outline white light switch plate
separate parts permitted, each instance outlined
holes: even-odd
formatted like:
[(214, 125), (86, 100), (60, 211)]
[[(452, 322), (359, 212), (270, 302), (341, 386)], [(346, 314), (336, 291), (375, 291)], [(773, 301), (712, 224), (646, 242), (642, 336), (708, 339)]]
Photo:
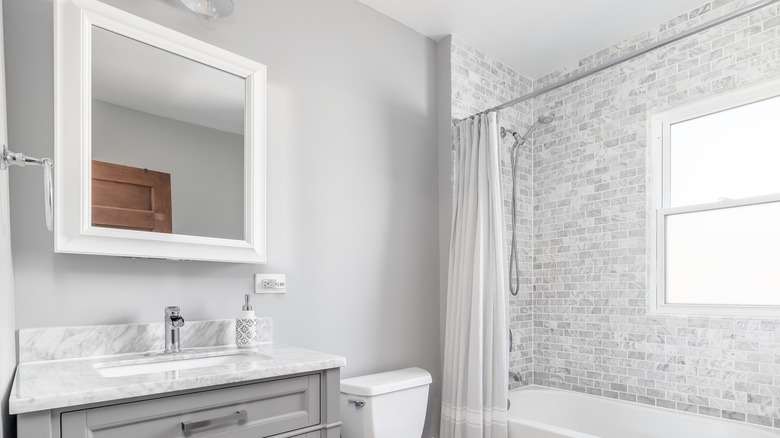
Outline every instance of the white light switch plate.
[(286, 293), (286, 279), (284, 274), (255, 274), (255, 293), (265, 293), (263, 294), (272, 293), (270, 294)]

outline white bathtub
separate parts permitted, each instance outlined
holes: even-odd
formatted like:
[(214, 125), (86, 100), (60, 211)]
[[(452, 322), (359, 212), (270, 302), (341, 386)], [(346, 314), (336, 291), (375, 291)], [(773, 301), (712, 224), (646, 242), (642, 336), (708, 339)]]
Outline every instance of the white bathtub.
[(511, 391), (509, 397), (511, 404), (509, 412), (509, 438), (717, 438), (780, 438), (780, 430), (689, 413), (567, 391), (531, 386), (519, 390)]

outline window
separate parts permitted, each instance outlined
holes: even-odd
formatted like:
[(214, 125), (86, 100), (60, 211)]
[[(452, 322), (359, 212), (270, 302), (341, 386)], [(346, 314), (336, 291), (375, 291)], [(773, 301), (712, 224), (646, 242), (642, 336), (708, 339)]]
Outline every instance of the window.
[(651, 301), (656, 312), (667, 313), (746, 315), (780, 315), (780, 82), (776, 81), (721, 95), (656, 115), (651, 118), (651, 230), (654, 253), (651, 257)]

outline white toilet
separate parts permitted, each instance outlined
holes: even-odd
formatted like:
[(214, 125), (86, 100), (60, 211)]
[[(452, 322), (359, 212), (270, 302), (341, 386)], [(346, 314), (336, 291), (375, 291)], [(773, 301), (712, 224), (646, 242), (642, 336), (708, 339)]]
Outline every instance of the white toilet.
[(422, 434), (427, 408), (429, 386), (432, 381), (430, 374), (421, 368), (408, 368), (399, 370), (341, 380), (340, 390), (341, 394), (341, 416), (343, 423), (341, 431), (341, 438), (420, 438)]

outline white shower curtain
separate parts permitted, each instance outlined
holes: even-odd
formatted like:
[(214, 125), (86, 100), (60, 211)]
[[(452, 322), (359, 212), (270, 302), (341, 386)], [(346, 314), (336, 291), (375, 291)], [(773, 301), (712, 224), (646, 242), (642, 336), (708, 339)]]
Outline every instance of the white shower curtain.
[(493, 112), (462, 121), (454, 128), (455, 167), (456, 183), (449, 262), (444, 355), (441, 433), (442, 438), (507, 438), (508, 359), (507, 330), (505, 309), (504, 236), (497, 114)]

